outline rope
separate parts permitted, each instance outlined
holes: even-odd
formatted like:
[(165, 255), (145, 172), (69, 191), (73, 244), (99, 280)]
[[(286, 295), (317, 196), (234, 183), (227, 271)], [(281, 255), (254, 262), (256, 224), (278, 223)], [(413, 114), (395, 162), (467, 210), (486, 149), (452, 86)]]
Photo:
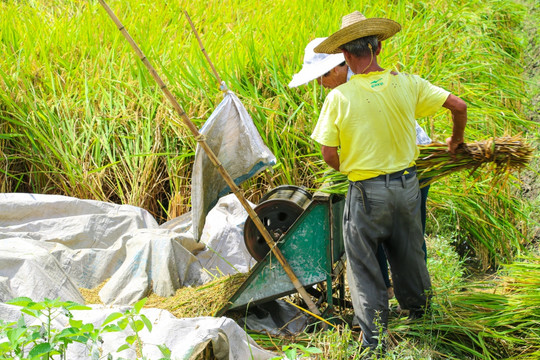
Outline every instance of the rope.
[(199, 135), (195, 136), (195, 140), (198, 142), (206, 142), (206, 138), (204, 134), (199, 133)]

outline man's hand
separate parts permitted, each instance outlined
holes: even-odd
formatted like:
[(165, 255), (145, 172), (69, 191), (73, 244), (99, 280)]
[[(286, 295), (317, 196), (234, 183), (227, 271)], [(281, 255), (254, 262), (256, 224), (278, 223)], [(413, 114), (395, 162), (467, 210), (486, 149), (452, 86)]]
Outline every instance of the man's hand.
[(446, 140), (446, 142), (448, 146), (448, 150), (451, 154), (455, 154), (457, 147), (463, 143), (463, 141), (454, 141), (452, 137), (448, 137)]

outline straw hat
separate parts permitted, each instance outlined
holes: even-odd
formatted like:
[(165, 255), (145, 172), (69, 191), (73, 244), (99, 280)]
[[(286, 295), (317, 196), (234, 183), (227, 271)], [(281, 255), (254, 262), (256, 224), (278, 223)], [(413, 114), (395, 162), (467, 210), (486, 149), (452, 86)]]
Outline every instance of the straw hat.
[(342, 24), (341, 29), (330, 36), (313, 50), (317, 53), (321, 53), (336, 54), (340, 52), (339, 47), (351, 41), (367, 36), (376, 35), (380, 41), (387, 39), (394, 35), (401, 30), (400, 24), (390, 19), (378, 18), (366, 18), (361, 12), (356, 11), (347, 15), (342, 18)]
[(312, 50), (327, 38), (316, 38), (309, 43), (305, 48), (304, 61), (301, 71), (294, 75), (288, 86), (291, 88), (306, 84), (315, 79), (322, 76), (337, 66), (345, 61), (345, 59), (342, 53), (334, 54), (317, 54)]

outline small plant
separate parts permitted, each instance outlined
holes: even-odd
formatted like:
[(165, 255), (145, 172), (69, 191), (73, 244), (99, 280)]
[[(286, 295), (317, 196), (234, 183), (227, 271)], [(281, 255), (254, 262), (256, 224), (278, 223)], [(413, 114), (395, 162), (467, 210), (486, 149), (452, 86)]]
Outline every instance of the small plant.
[[(143, 298), (135, 304), (132, 309), (128, 310), (123, 313), (119, 312), (114, 312), (107, 317), (103, 323), (103, 326), (108, 326), (118, 331), (122, 331), (129, 327), (133, 331), (133, 335), (128, 335), (125, 339), (125, 344), (121, 345), (116, 351), (119, 352), (129, 349), (134, 349), (138, 359), (146, 359), (146, 357), (142, 355), (142, 348), (143, 344), (139, 334), (145, 327), (150, 332), (152, 329), (152, 324), (146, 316), (140, 312), (147, 300), (147, 298)], [(165, 345), (157, 345), (164, 357), (159, 360), (170, 359), (171, 352)]]
[[(78, 321), (72, 319), (71, 310), (91, 309), (90, 308), (73, 302), (47, 299), (37, 303), (26, 297), (19, 297), (7, 303), (14, 305), (22, 306), (21, 313), (31, 316), (39, 320), (40, 324), (27, 326), (23, 316), (17, 322), (5, 323), (0, 324), (0, 339), (5, 340), (0, 343), (0, 359), (50, 359), (54, 355), (60, 355), (61, 359), (65, 359), (66, 350), (68, 345), (74, 342), (87, 343), (90, 338), (90, 333), (85, 330)], [(60, 315), (69, 317), (69, 327), (59, 330), (51, 327), (52, 321)]]
[(298, 359), (311, 358), (311, 355), (316, 354), (320, 354), (323, 352), (319, 348), (313, 347), (307, 347), (303, 345), (299, 344), (290, 344), (282, 346), (282, 350), (284, 353), (284, 357), (279, 356), (271, 358), (271, 360), (279, 360), (284, 359), (293, 360)]
[[(146, 328), (151, 331), (152, 325), (148, 318), (139, 312), (146, 302), (146, 298), (139, 301), (131, 309), (124, 312), (114, 312), (107, 317), (99, 328), (90, 323), (86, 324), (81, 320), (73, 319), (72, 310), (88, 310), (92, 308), (74, 302), (57, 299), (45, 299), (41, 302), (35, 302), (26, 297), (19, 297), (8, 302), (9, 304), (23, 307), (20, 312), (38, 320), (38, 324), (28, 326), (23, 315), (15, 322), (5, 322), (0, 320), (0, 360), (16, 359), (21, 360), (32, 360), (37, 359), (44, 360), (53, 359), (54, 355), (59, 355), (61, 359), (66, 359), (66, 355), (69, 344), (76, 342), (84, 344), (87, 348), (92, 360), (107, 359), (112, 359), (112, 354), (104, 354), (101, 347), (103, 334), (110, 332), (120, 332), (129, 327), (134, 333), (125, 337), (125, 343), (118, 348), (117, 352), (135, 347), (134, 349), (140, 359), (145, 359), (142, 355), (142, 342), (139, 335), (140, 331)], [(69, 326), (59, 329), (53, 327), (52, 322), (60, 315), (67, 316)], [(164, 345), (157, 345), (163, 355), (162, 360), (170, 359), (171, 351)]]

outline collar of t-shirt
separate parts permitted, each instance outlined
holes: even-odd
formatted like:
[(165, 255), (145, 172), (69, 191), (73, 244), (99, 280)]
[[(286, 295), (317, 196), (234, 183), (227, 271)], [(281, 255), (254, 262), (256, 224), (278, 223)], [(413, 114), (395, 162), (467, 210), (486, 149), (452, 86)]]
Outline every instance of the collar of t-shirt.
[(347, 83), (353, 75), (355, 75), (349, 67), (348, 69), (347, 78)]

